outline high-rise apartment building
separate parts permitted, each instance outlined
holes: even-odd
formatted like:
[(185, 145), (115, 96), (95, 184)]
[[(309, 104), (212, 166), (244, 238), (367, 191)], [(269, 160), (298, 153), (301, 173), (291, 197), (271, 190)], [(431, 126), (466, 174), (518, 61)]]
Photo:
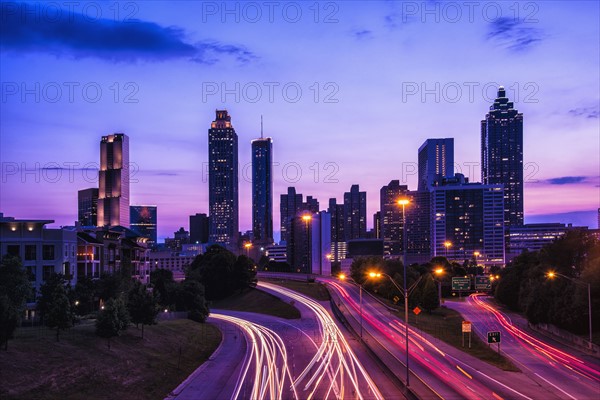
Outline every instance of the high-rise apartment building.
[(256, 243), (273, 244), (273, 199), (272, 160), (272, 138), (263, 138), (261, 134), (261, 138), (251, 141), (252, 151), (252, 218), (253, 238)]
[(80, 225), (85, 226), (97, 226), (97, 214), (99, 191), (97, 188), (87, 188), (89, 189), (78, 190), (78, 221)]
[(482, 183), (488, 185), (504, 185), (504, 215), (506, 227), (524, 225), (523, 171), (523, 115), (516, 110), (513, 103), (508, 100), (504, 87), (500, 86), (498, 92), (498, 96), (490, 107), (490, 111), (486, 114), (485, 119), (481, 121), (481, 141)]
[(237, 246), (239, 213), (238, 182), (238, 137), (231, 123), (231, 118), (226, 110), (217, 110), (215, 120), (211, 123), (211, 127), (208, 131), (209, 170), (209, 213), (210, 217), (209, 236), (209, 242), (233, 247)]
[(285, 242), (289, 241), (289, 236), (291, 219), (296, 216), (298, 212), (302, 209), (302, 194), (297, 194), (295, 187), (288, 187), (287, 194), (282, 194), (280, 197), (280, 219), (281, 241)]
[(116, 133), (102, 137), (100, 145), (99, 191), (98, 195), (97, 226), (118, 226), (129, 227), (130, 223), (130, 212), (129, 208), (130, 204), (129, 193), (130, 184), (129, 173), (129, 137), (122, 133)]
[(337, 200), (334, 198), (330, 198), (329, 203), (328, 212), (330, 216), (331, 232), (331, 257), (332, 261), (337, 262), (344, 258), (345, 258), (346, 246), (344, 227), (344, 204), (337, 204)]
[(352, 185), (350, 192), (344, 193), (344, 222), (345, 226), (344, 231), (346, 242), (353, 239), (360, 239), (366, 237), (366, 192), (361, 192), (359, 189), (359, 185)]

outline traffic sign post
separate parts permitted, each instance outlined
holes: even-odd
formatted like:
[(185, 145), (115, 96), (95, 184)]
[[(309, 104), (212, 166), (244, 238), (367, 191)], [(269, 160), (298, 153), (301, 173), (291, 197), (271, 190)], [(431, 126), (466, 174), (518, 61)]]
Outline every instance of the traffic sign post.
[(491, 331), (487, 333), (488, 347), (490, 344), (497, 343), (498, 345), (498, 352), (500, 352), (501, 335), (501, 331)]
[(475, 279), (475, 290), (491, 290), (491, 281), (489, 276), (476, 276)]
[(458, 291), (459, 293), (459, 299), (461, 296), (462, 291), (469, 291), (471, 287), (471, 279), (468, 277), (452, 277), (452, 290), (454, 291)]
[(464, 347), (464, 334), (467, 333), (469, 334), (469, 348), (471, 348), (471, 339), (472, 325), (470, 321), (463, 321), (462, 324), (462, 347)]

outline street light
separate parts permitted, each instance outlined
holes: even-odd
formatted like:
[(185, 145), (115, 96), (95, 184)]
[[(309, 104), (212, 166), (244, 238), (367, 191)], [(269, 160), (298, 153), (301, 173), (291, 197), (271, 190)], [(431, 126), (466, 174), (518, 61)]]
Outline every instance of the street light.
[(434, 270), (434, 273), (439, 277), (438, 280), (438, 291), (439, 303), (441, 307), (442, 301), (441, 282), (441, 275), (443, 275), (444, 271), (444, 269), (442, 268), (438, 268)]
[(448, 247), (449, 249), (452, 245), (453, 244), (449, 241), (445, 241), (443, 244), (445, 248), (445, 257), (448, 258)]
[(246, 250), (246, 255), (249, 259), (249, 250), (252, 246), (252, 243), (248, 242), (247, 241), (244, 245), (244, 247)]
[[(359, 286), (359, 306), (360, 312), (359, 310), (360, 316), (360, 338), (362, 342), (363, 332), (363, 323), (362, 300), (363, 283), (360, 284), (353, 279), (349, 277), (348, 277), (343, 273), (342, 273), (337, 276), (342, 280), (350, 280)], [(381, 273), (374, 272), (370, 272), (366, 275), (371, 278), (377, 278), (381, 277)]]
[(309, 214), (303, 214), (302, 219), (305, 223), (307, 234), (307, 269), (308, 269), (307, 273), (311, 273), (312, 271), (311, 249), (312, 245), (311, 241), (309, 224), (313, 217)]
[(562, 277), (582, 286), (587, 286), (588, 296), (588, 309), (589, 337), (589, 345), (591, 349), (592, 343), (592, 318), (591, 287), (591, 283), (586, 283), (578, 279), (572, 278), (559, 273), (553, 271), (549, 271), (546, 275), (550, 280), (558, 276)]
[[(403, 232), (403, 267), (404, 271), (403, 276), (403, 282), (405, 302), (405, 321), (406, 333), (405, 331), (406, 339), (406, 368), (407, 366), (406, 382), (407, 388), (409, 385), (409, 368), (408, 345), (408, 291), (406, 286), (407, 282), (406, 250), (406, 221), (405, 206), (409, 204), (409, 200), (407, 198), (398, 200), (398, 204), (402, 206)], [(394, 280), (388, 275), (387, 275), (392, 281), (395, 284)]]

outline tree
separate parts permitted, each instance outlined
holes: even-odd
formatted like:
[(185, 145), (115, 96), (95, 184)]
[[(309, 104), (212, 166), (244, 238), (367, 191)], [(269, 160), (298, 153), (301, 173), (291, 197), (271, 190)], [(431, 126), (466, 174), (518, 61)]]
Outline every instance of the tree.
[(424, 278), (424, 282), (421, 294), (421, 305), (425, 311), (429, 313), (440, 306), (439, 302), (438, 291), (434, 280), (431, 274), (427, 274)]
[(186, 310), (188, 310), (188, 318), (198, 322), (204, 323), (209, 314), (209, 310), (206, 304), (205, 295), (205, 290), (203, 285), (197, 281), (193, 280), (186, 280), (182, 284), (182, 295)]
[(225, 298), (231, 295), (240, 287), (239, 282), (242, 280), (239, 273), (247, 263), (241, 262), (237, 265), (238, 273), (234, 272), (234, 265), (239, 260), (234, 254), (222, 247), (217, 245), (211, 245), (204, 254), (196, 257), (190, 266), (186, 278), (198, 281), (204, 285), (206, 292), (206, 298), (210, 300), (217, 300)]
[(150, 272), (150, 283), (153, 289), (153, 291), (158, 297), (158, 301), (161, 306), (165, 307), (169, 307), (173, 305), (175, 301), (174, 300), (175, 283), (172, 271), (164, 269), (157, 269)]
[(73, 291), (74, 300), (78, 302), (78, 304), (74, 310), (80, 315), (88, 314), (96, 310), (97, 308), (94, 300), (96, 291), (94, 282), (89, 276), (83, 276), (79, 277)]
[(125, 303), (120, 297), (116, 299), (110, 299), (106, 302), (104, 310), (101, 310), (96, 321), (96, 334), (101, 337), (108, 339), (108, 347), (110, 350), (110, 339), (115, 336), (118, 336), (127, 329), (130, 320)]
[(56, 329), (56, 340), (59, 341), (60, 331), (72, 327), (74, 316), (69, 298), (69, 293), (63, 275), (59, 274), (52, 274), (46, 282), (40, 287), (41, 296), (38, 302), (38, 306), (40, 310), (45, 325), (52, 329)]
[(10, 256), (6, 256), (1, 259), (0, 269), (0, 344), (4, 343), (7, 351), (8, 344), (8, 340), (13, 338), (14, 332), (19, 325), (21, 316), (25, 306), (26, 300), (33, 295), (33, 290), (29, 282), (26, 270), (23, 268), (19, 258)]
[(244, 255), (239, 255), (232, 268), (231, 284), (232, 284), (231, 290), (234, 292), (237, 291), (241, 292), (247, 288), (256, 287), (257, 280), (256, 277), (256, 269), (252, 260)]
[(156, 318), (159, 311), (157, 299), (155, 294), (148, 291), (147, 287), (136, 280), (128, 293), (128, 301), (127, 306), (131, 321), (137, 325), (142, 324), (142, 339), (144, 336), (144, 326), (156, 324)]

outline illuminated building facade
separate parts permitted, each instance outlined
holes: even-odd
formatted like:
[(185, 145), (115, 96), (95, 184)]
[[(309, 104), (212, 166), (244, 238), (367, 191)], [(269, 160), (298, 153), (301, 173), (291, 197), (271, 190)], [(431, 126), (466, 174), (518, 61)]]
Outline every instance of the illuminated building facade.
[(119, 226), (130, 227), (130, 212), (129, 208), (130, 204), (129, 191), (130, 186), (129, 173), (129, 140), (128, 136), (122, 133), (111, 134), (101, 138), (100, 149), (99, 190), (98, 196), (97, 226)]
[(251, 141), (252, 151), (252, 217), (253, 239), (256, 243), (273, 244), (273, 191), (272, 168), (272, 142), (271, 138), (261, 138)]

